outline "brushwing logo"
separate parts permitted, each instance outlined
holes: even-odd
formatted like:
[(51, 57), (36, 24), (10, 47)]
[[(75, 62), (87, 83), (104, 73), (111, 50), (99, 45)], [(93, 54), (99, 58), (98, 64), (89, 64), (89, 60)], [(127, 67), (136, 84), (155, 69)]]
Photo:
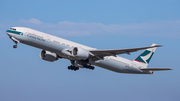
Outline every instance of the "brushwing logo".
[(152, 57), (154, 53), (153, 51), (145, 50), (144, 52), (135, 59), (135, 61), (141, 62), (147, 64), (149, 64), (149, 62)]

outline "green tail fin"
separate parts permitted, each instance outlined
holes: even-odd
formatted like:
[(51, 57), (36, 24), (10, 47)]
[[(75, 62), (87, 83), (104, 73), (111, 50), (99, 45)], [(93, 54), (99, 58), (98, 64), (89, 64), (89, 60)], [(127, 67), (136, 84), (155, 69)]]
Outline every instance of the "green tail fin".
[[(147, 49), (141, 53), (138, 57), (134, 59), (134, 61), (146, 64), (150, 64), (149, 63), (156, 49), (156, 47), (152, 48)], [(157, 44), (153, 44), (150, 46), (154, 46)]]

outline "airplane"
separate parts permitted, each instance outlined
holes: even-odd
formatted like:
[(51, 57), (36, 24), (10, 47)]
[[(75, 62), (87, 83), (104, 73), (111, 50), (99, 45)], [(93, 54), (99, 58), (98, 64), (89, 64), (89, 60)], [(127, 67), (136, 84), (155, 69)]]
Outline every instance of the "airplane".
[[(169, 68), (147, 68), (148, 65), (157, 47), (161, 47), (161, 45), (158, 45), (153, 43), (151, 46), (147, 47), (134, 48), (120, 49), (113, 49), (101, 50), (83, 45), (64, 39), (32, 29), (24, 27), (11, 27), (11, 28), (6, 31), (6, 32), (9, 37), (16, 44), (12, 47), (17, 49), (17, 43), (21, 43), (32, 46), (43, 50), (40, 53), (40, 58), (46, 61), (53, 62), (59, 59), (60, 58), (62, 58), (70, 60), (71, 64), (68, 68), (69, 70), (73, 70), (75, 71), (80, 69), (78, 68), (85, 68), (93, 70), (96, 68), (93, 66), (96, 66), (112, 71), (119, 73), (140, 74), (153, 74), (154, 71), (169, 70), (173, 70)], [(131, 52), (135, 52), (140, 50), (144, 50), (141, 54), (134, 59), (133, 60), (129, 60), (119, 56), (117, 55), (121, 54), (129, 54), (129, 56)]]

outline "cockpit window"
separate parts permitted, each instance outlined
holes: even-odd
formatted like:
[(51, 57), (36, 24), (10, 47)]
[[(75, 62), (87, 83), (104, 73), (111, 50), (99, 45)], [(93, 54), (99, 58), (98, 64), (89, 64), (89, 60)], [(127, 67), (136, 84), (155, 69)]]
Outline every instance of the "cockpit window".
[(16, 29), (14, 28), (10, 28), (10, 30), (15, 30), (16, 32)]

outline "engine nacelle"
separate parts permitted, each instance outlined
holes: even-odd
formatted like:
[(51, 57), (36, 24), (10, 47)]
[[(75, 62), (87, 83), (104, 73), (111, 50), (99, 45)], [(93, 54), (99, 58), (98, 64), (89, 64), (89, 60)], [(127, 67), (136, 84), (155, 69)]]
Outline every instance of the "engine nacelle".
[(73, 50), (72, 55), (79, 60), (86, 60), (89, 56), (89, 52), (88, 51), (84, 49), (79, 47), (75, 47)]
[(42, 50), (40, 54), (41, 59), (51, 62), (53, 62), (57, 60), (58, 60), (58, 58), (57, 54), (44, 50)]

